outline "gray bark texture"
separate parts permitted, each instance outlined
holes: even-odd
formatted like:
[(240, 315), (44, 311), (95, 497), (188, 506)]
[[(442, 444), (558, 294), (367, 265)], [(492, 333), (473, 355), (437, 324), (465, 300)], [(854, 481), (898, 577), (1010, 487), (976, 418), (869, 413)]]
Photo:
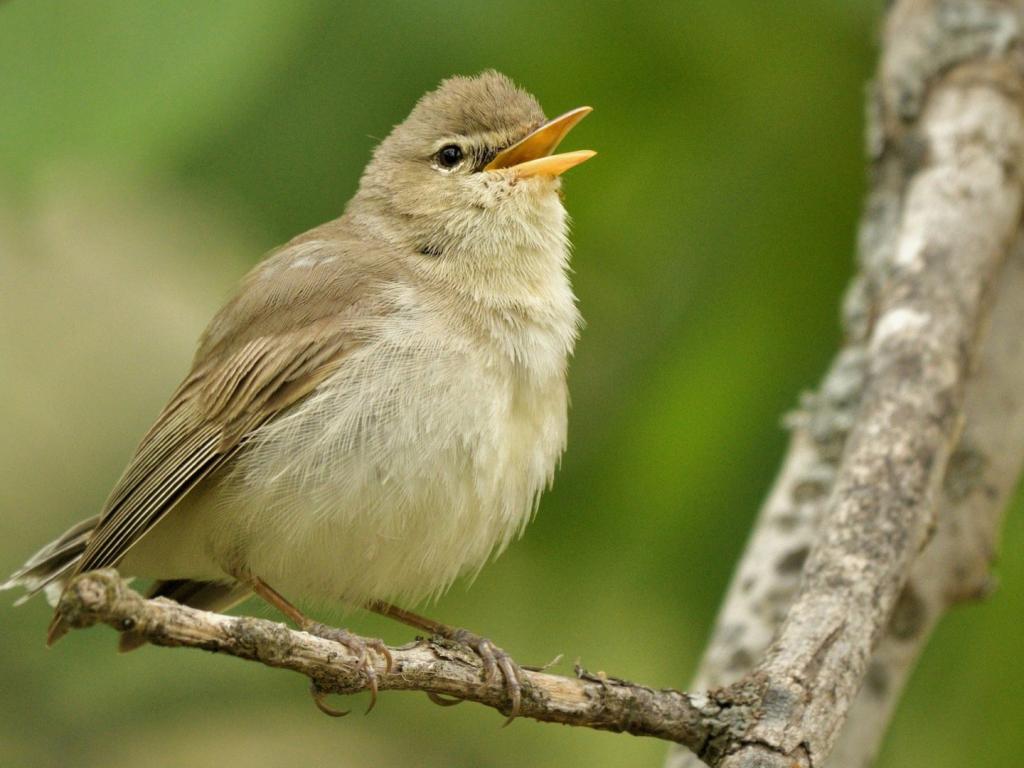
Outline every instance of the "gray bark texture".
[[(690, 694), (651, 688), (578, 670), (575, 678), (524, 669), (522, 717), (650, 736), (675, 742), (667, 768), (704, 764), (726, 768), (858, 768), (871, 764), (912, 666), (940, 617), (957, 602), (985, 595), (1002, 515), (1024, 462), (1024, 231), (1021, 227), (1024, 147), (1024, 0), (896, 0), (888, 10), (877, 77), (870, 93), (868, 139), (872, 181), (860, 229), (859, 266), (842, 309), (846, 339), (817, 393), (806, 395), (790, 421), (793, 442), (735, 574)], [(223, 616), (138, 596), (111, 570), (76, 578), (57, 609), (74, 628), (103, 623), (138, 634), (157, 645), (198, 647), (297, 671), (309, 678), (318, 693), (354, 693), (370, 687), (365, 669), (345, 646), (264, 620)], [(380, 690), (423, 690), (508, 710), (508, 694), (501, 679), (487, 679), (475, 654), (456, 644), (433, 637), (391, 650), (393, 666), (373, 653), (368, 659)]]
[[(71, 628), (82, 629), (102, 622), (121, 632), (131, 632), (157, 646), (194, 648), (226, 654), (297, 672), (309, 678), (314, 694), (351, 694), (369, 690), (371, 685), (361, 658), (345, 645), (264, 619), (221, 615), (187, 607), (165, 598), (147, 600), (129, 588), (114, 569), (85, 572), (70, 583), (57, 608)], [(673, 690), (656, 690), (604, 675), (592, 675), (577, 666), (576, 677), (564, 677), (529, 668), (521, 669), (522, 699), (520, 715), (532, 719), (663, 738), (697, 749), (717, 730), (732, 724), (735, 715), (704, 694), (692, 695)], [(364, 659), (374, 672), (378, 690), (414, 690), (428, 692), (440, 703), (477, 702), (506, 713), (509, 703), (508, 689), (500, 674), (489, 680), (476, 653), (463, 645), (434, 636), (388, 650), (392, 658), (390, 669), (385, 659), (372, 650)], [(454, 702), (436, 697), (451, 696)]]
[[(902, 0), (891, 5), (883, 32), (881, 63), (869, 97), (868, 132), (872, 182), (861, 225), (858, 272), (848, 292), (843, 317), (847, 340), (821, 385), (791, 418), (791, 448), (741, 559), (693, 687), (752, 692), (764, 714), (732, 745), (722, 766), (828, 765), (832, 768), (860, 768), (872, 763), (907, 678), (938, 619), (956, 602), (985, 595), (1001, 518), (1024, 461), (1024, 237), (1021, 232), (1022, 76), (1021, 32), (1024, 13), (1021, 2)], [(699, 765), (696, 755), (673, 748), (667, 768)]]

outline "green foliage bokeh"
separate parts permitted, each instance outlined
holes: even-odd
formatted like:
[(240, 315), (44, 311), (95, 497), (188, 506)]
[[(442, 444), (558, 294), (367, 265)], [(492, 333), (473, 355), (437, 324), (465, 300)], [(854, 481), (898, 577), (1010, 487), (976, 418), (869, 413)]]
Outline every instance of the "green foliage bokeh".
[[(752, 518), (785, 449), (780, 417), (822, 374), (839, 340), (837, 306), (852, 267), (856, 223), (864, 187), (862, 90), (873, 69), (877, 3), (809, 0), (648, 3), (258, 1), (142, 3), (125, 0), (16, 0), (0, 5), (0, 405), (7, 436), (0, 446), (0, 571), (7, 572), (73, 521), (97, 510), (133, 446), (184, 371), (196, 336), (240, 275), (271, 246), (340, 213), (376, 140), (404, 117), (417, 97), (449, 74), (497, 67), (533, 91), (551, 115), (584, 103), (596, 107), (566, 146), (598, 149), (599, 157), (566, 177), (567, 204), (574, 218), (575, 284), (587, 323), (573, 366), (570, 448), (529, 532), (467, 590), (461, 585), (426, 612), (489, 635), (525, 664), (554, 657), (657, 686), (683, 687), (691, 675)], [(224, 658), (149, 648), (119, 657), (109, 630), (76, 633), (49, 652), (41, 644), (49, 610), (40, 599), (18, 609), (0, 605), (0, 764), (7, 766), (367, 766), (660, 765), (664, 743), (522, 722), (501, 730), (499, 714), (470, 705), (444, 711), (417, 695), (385, 694), (372, 717), (333, 721), (316, 713), (300, 678)], [(1024, 565), (1007, 555), (997, 568), (1003, 585), (987, 604), (959, 609), (943, 623), (907, 693), (880, 763), (884, 767), (979, 765), (1011, 765), (1019, 754), (1024, 672), (1015, 654), (1024, 646)], [(411, 633), (375, 618), (355, 615), (352, 628), (399, 642)], [(1003, 552), (1020, 552), (1024, 528), (1018, 508), (1009, 515)], [(244, 609), (274, 615), (254, 602)]]

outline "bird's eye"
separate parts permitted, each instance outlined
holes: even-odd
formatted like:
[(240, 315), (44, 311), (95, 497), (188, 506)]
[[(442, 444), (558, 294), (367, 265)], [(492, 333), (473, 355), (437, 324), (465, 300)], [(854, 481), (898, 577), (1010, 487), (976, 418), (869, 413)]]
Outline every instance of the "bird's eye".
[(449, 144), (441, 148), (437, 154), (437, 161), (441, 168), (451, 169), (457, 166), (462, 160), (464, 156), (463, 151), (457, 144)]

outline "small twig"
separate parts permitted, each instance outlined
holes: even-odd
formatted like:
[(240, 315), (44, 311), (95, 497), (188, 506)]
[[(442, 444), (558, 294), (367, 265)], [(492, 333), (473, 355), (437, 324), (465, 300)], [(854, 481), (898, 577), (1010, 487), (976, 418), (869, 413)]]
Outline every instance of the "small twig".
[[(343, 645), (264, 619), (228, 616), (194, 609), (163, 598), (148, 600), (129, 588), (116, 571), (107, 569), (81, 575), (69, 585), (57, 609), (72, 628), (80, 629), (103, 623), (121, 632), (132, 631), (157, 646), (199, 648), (298, 672), (309, 679), (319, 694), (353, 694), (368, 690), (368, 680), (358, 667), (358, 657)], [(589, 676), (565, 677), (523, 667), (521, 716), (537, 720), (667, 739), (697, 751), (746, 715), (740, 707), (723, 708), (713, 697), (653, 689), (609, 677), (596, 681)], [(391, 670), (375, 654), (372, 660), (379, 690), (414, 690), (462, 701), (474, 701), (507, 714), (507, 688), (500, 679), (486, 683), (478, 655), (450, 641), (432, 637), (389, 649), (394, 661)]]

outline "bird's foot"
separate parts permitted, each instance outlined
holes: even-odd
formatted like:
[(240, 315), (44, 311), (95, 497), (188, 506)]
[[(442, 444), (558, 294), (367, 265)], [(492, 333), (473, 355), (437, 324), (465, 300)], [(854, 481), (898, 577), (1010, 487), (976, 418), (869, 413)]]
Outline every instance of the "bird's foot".
[(504, 725), (508, 725), (520, 714), (522, 697), (521, 668), (506, 652), (488, 639), (464, 629), (453, 629), (445, 635), (451, 640), (465, 645), (472, 649), (480, 658), (483, 666), (484, 680), (488, 683), (495, 682), (499, 673), (504, 677), (506, 690), (509, 700), (509, 713)]
[[(382, 640), (375, 638), (366, 638), (352, 633), (344, 629), (339, 629), (315, 622), (311, 622), (304, 627), (304, 631), (316, 636), (339, 643), (349, 649), (357, 658), (356, 667), (366, 678), (371, 697), (366, 713), (373, 709), (377, 701), (378, 687), (376, 670), (370, 659), (368, 651), (372, 651), (385, 660), (387, 673), (392, 670), (393, 662), (392, 655)], [(334, 717), (340, 717), (348, 714), (349, 710), (338, 710), (331, 707), (323, 701), (327, 694), (317, 688), (314, 683), (311, 689), (315, 704), (324, 713)]]
[[(388, 617), (433, 635), (467, 646), (478, 655), (482, 663), (485, 683), (496, 682), (499, 670), (504, 679), (509, 702), (507, 725), (521, 713), (522, 691), (522, 671), (519, 665), (511, 659), (507, 653), (489, 640), (467, 630), (454, 628), (383, 601), (374, 601), (365, 605), (369, 610)], [(428, 696), (436, 703), (448, 706), (459, 701), (446, 699), (431, 691)]]

